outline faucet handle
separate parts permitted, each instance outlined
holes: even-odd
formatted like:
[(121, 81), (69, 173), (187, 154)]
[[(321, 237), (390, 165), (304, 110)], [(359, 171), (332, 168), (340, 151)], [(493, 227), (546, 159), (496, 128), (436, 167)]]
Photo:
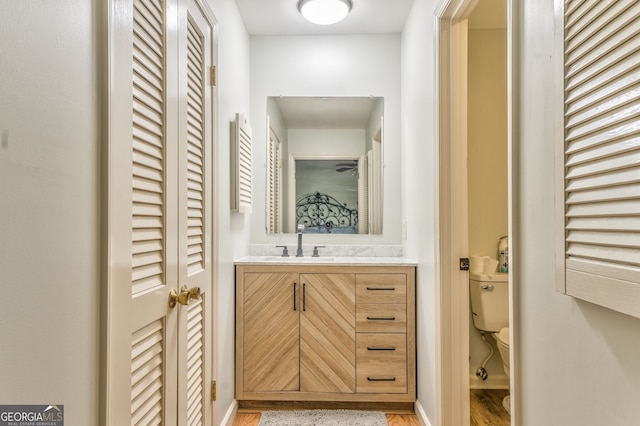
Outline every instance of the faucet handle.
[(283, 252), (281, 257), (289, 257), (288, 248), (286, 245), (276, 245), (277, 248), (283, 248)]
[(325, 246), (314, 246), (313, 250), (312, 257), (319, 257), (318, 249), (321, 248), (325, 248)]

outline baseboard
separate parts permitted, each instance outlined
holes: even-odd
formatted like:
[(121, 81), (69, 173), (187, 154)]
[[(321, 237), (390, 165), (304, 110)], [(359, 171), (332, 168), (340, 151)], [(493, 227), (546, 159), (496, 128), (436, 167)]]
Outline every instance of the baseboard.
[(344, 409), (377, 410), (387, 413), (405, 414), (414, 412), (414, 402), (388, 402), (366, 401), (283, 401), (241, 400), (237, 402), (237, 411), (240, 413), (254, 413), (268, 410), (323, 409)]
[(469, 385), (470, 389), (509, 389), (509, 378), (505, 374), (499, 375), (491, 374), (486, 380), (482, 380), (482, 379), (474, 375), (469, 375)]
[(421, 425), (422, 426), (431, 426), (431, 424), (422, 406), (419, 401), (416, 401), (414, 405), (414, 411)]
[(232, 426), (236, 417), (238, 408), (238, 404), (236, 400), (233, 400), (232, 404), (231, 404), (226, 413), (220, 424), (222, 425), (220, 426)]

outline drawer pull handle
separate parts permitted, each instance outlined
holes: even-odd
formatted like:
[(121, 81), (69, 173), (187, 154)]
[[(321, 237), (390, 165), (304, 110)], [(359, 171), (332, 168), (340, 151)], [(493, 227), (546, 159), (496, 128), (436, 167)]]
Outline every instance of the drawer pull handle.
[(394, 291), (396, 287), (384, 288), (367, 287), (367, 290), (372, 291)]
[(293, 310), (296, 311), (297, 309), (296, 303), (297, 297), (296, 293), (297, 285), (295, 281), (293, 284)]
[(367, 380), (373, 382), (392, 382), (396, 381), (396, 379), (395, 377), (391, 378), (377, 378), (367, 377)]
[(367, 320), (372, 321), (394, 321), (395, 319), (395, 317), (371, 317), (367, 316)]
[(394, 347), (367, 347), (367, 350), (372, 351), (394, 351), (397, 349)]

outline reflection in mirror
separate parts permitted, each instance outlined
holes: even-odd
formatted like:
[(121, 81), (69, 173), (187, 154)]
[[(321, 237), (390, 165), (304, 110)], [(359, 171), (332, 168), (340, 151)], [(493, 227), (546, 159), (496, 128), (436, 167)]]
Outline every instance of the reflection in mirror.
[(369, 97), (269, 97), (267, 101), (268, 129), (266, 176), (266, 225), (268, 233), (295, 233), (296, 224), (305, 224), (305, 232), (343, 234), (382, 234), (382, 215), (383, 113), (384, 107), (383, 98)]

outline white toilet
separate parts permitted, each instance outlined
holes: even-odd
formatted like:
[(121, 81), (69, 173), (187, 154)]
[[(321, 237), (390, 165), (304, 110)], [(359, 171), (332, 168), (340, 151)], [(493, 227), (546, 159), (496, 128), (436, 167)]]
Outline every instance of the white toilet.
[[(480, 274), (471, 272), (469, 276), (471, 307), (474, 326), (478, 329), (492, 334), (497, 343), (498, 350), (501, 357), (504, 371), (508, 378), (510, 374), (509, 353), (510, 332), (509, 327), (509, 304), (508, 281), (508, 273), (502, 273)], [(506, 411), (510, 413), (510, 396), (506, 396), (502, 403)]]
[[(508, 378), (510, 375), (510, 360), (509, 356), (510, 344), (510, 327), (506, 327), (501, 329), (499, 333), (494, 333), (493, 335), (496, 339), (498, 350), (500, 354), (502, 361), (504, 371)], [(505, 410), (510, 414), (510, 395), (508, 395), (503, 399), (502, 404)]]

